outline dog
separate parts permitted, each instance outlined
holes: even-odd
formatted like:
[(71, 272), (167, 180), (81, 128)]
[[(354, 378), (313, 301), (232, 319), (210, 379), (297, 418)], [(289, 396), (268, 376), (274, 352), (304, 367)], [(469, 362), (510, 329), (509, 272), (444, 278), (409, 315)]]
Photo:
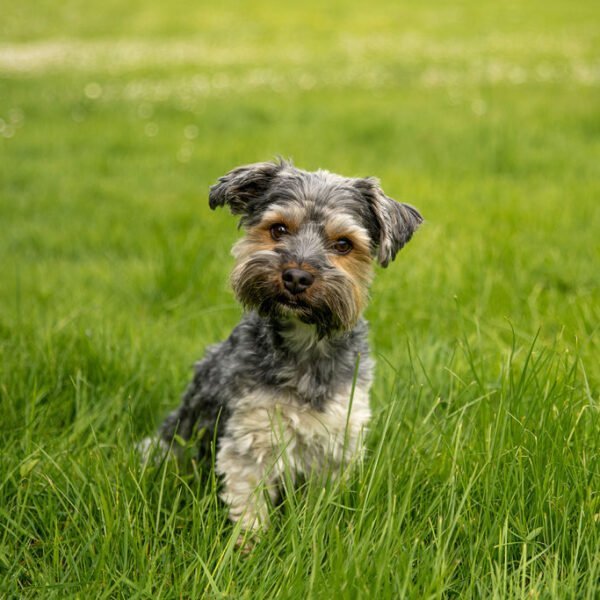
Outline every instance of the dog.
[(269, 524), (269, 507), (276, 499), (283, 480), (324, 472), (334, 475), (363, 456), (364, 435), (371, 415), (369, 396), (374, 364), (369, 354), (368, 325), (362, 316), (367, 300), (375, 261), (386, 268), (424, 220), (416, 209), (387, 197), (376, 178), (348, 178), (322, 170), (311, 172), (298, 169), (289, 161), (280, 160), (237, 167), (222, 177), (209, 190), (210, 209), (227, 206), (238, 217), (246, 235), (232, 247), (236, 263), (231, 276), (231, 287), (246, 312), (227, 340), (207, 349), (205, 357), (195, 365), (195, 374), (180, 403), (159, 428), (158, 441), (147, 439), (140, 446), (146, 454), (156, 444), (182, 457), (182, 445), (194, 439), (195, 457), (199, 462), (211, 459), (222, 482), (221, 495), (233, 522), (240, 521), (241, 530), (255, 534)]

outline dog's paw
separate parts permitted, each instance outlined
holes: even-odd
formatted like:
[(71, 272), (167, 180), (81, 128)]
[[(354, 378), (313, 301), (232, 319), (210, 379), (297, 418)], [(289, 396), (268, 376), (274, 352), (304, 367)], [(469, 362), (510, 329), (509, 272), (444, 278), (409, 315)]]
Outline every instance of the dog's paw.
[(235, 544), (237, 550), (243, 555), (248, 555), (254, 548), (258, 542), (258, 538), (254, 534), (247, 532), (241, 532), (238, 537)]

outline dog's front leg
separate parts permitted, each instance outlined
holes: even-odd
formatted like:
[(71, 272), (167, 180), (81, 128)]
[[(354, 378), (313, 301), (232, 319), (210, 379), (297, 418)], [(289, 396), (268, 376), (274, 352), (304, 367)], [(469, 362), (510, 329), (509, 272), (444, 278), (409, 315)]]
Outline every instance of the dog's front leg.
[(267, 527), (269, 523), (269, 508), (276, 499), (278, 491), (278, 479), (274, 466), (271, 461), (264, 460), (250, 449), (241, 451), (235, 439), (227, 436), (222, 439), (216, 462), (217, 473), (222, 477), (223, 488), (220, 497), (229, 508), (229, 517), (234, 522), (240, 521), (244, 531), (252, 531), (256, 532)]

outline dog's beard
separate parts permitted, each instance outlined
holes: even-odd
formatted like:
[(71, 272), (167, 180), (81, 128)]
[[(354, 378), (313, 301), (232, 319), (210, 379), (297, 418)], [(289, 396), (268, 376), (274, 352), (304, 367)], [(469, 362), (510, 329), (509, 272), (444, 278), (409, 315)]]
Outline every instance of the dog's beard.
[(317, 280), (308, 291), (294, 296), (283, 287), (281, 279), (280, 257), (270, 252), (259, 252), (239, 263), (234, 269), (231, 279), (233, 290), (244, 308), (256, 310), (261, 316), (269, 318), (286, 318), (295, 317), (305, 323), (315, 325), (320, 336), (324, 337), (339, 331), (349, 330), (355, 325), (360, 313), (349, 277), (335, 268), (331, 268), (319, 273)]

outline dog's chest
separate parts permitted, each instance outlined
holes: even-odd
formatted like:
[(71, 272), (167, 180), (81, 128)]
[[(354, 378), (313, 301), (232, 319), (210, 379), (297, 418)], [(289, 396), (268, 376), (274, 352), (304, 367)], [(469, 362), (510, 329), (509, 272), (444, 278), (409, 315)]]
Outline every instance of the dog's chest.
[(258, 462), (272, 461), (274, 456), (284, 456), (294, 470), (303, 472), (325, 464), (338, 464), (357, 451), (370, 417), (368, 389), (357, 385), (352, 395), (351, 386), (330, 397), (322, 409), (316, 409), (293, 394), (275, 394), (270, 390), (255, 391), (242, 399), (227, 424), (226, 443), (234, 443), (238, 452), (253, 455)]

